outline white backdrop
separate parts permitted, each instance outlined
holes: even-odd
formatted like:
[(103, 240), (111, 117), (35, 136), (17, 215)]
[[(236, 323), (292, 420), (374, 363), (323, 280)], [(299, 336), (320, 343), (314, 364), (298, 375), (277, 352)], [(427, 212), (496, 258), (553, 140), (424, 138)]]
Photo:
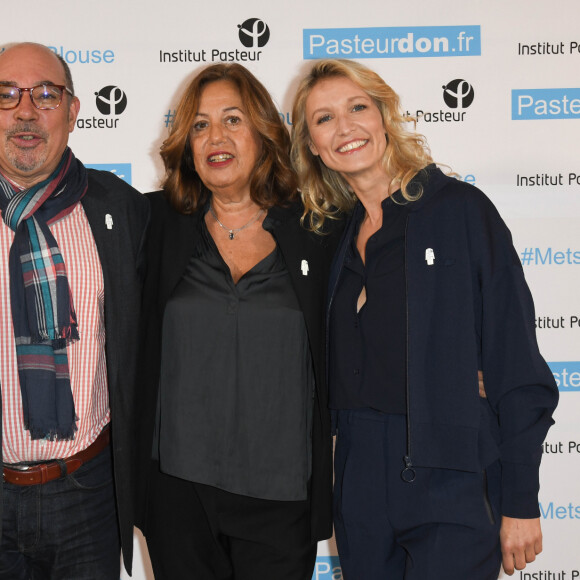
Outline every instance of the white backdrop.
[[(555, 426), (548, 434), (542, 468), (541, 504), (545, 551), (536, 563), (514, 576), (520, 580), (580, 580), (580, 485), (580, 319), (580, 148), (578, 144), (580, 124), (580, 5), (578, 1), (478, 0), (420, 0), (403, 4), (387, 0), (294, 0), (291, 4), (258, 0), (209, 2), (178, 0), (102, 0), (91, 4), (70, 0), (54, 0), (48, 4), (3, 2), (0, 24), (0, 44), (30, 39), (53, 47), (71, 66), (82, 109), (70, 145), (83, 163), (117, 172), (143, 192), (158, 188), (163, 169), (157, 151), (167, 132), (178, 97), (188, 81), (204, 64), (235, 60), (249, 67), (270, 90), (286, 123), (291, 124), (290, 110), (294, 89), (310, 58), (322, 56), (356, 58), (378, 71), (401, 95), (404, 109), (412, 114), (424, 112), (417, 129), (428, 137), (435, 160), (445, 164), (489, 194), (510, 226), (535, 298), (539, 344), (557, 379), (562, 395)], [(333, 580), (342, 578), (333, 543), (322, 543), (314, 578)], [(137, 551), (134, 578), (152, 580), (143, 540), (136, 534)]]

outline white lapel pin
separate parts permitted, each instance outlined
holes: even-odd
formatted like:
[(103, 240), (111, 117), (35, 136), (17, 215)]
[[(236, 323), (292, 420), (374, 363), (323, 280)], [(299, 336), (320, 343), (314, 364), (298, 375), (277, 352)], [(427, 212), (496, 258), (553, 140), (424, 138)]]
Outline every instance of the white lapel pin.
[(307, 276), (308, 275), (309, 267), (307, 260), (303, 259), (301, 262), (301, 269), (303, 276)]
[(106, 214), (105, 218), (105, 222), (107, 229), (111, 230), (113, 227), (113, 219), (111, 215), (112, 214)]
[(435, 256), (434, 252), (432, 248), (427, 248), (425, 252), (425, 259), (427, 263), (429, 266), (433, 265), (435, 260)]

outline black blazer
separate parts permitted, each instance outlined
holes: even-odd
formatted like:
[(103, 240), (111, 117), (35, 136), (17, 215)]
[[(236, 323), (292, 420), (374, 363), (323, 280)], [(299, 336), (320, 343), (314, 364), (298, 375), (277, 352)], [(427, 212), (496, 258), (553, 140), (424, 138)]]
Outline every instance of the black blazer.
[[(312, 541), (327, 539), (332, 534), (331, 505), (332, 475), (332, 448), (325, 365), (325, 305), (330, 263), (343, 226), (336, 221), (329, 225), (330, 234), (322, 236), (309, 232), (300, 226), (301, 204), (296, 203), (287, 208), (274, 207), (267, 213), (275, 222), (273, 234), (285, 260), (298, 300), (303, 312), (308, 334), (316, 381), (316, 395), (313, 425), (312, 475), (310, 492)], [(152, 218), (147, 246), (147, 274), (144, 289), (143, 320), (143, 337), (140, 370), (143, 391), (139, 440), (140, 444), (138, 505), (137, 524), (145, 534), (147, 485), (147, 479), (150, 463), (160, 367), (162, 318), (167, 301), (185, 271), (199, 235), (198, 220), (202, 219), (202, 212), (186, 215), (178, 213), (168, 202), (162, 191), (145, 195), (151, 203)], [(303, 274), (303, 260), (308, 266), (307, 276)]]
[[(124, 564), (127, 570), (131, 571), (133, 547), (133, 486), (135, 387), (135, 377), (139, 328), (139, 312), (142, 278), (142, 252), (150, 207), (144, 197), (125, 182), (108, 172), (89, 170), (89, 183), (87, 192), (81, 201), (92, 231), (103, 271), (105, 299), (106, 362), (111, 414), (111, 434), (115, 479), (115, 487)], [(106, 224), (107, 214), (113, 219), (112, 229), (108, 229)], [(2, 485), (0, 481), (0, 517), (2, 508)]]

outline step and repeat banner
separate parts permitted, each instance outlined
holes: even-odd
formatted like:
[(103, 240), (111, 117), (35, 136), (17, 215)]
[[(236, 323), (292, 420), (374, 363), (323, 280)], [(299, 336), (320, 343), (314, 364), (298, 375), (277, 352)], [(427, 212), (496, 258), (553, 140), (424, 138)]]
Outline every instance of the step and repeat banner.
[[(379, 72), (401, 97), (404, 110), (418, 119), (417, 130), (426, 136), (436, 161), (451, 167), (464, 180), (482, 189), (495, 203), (509, 225), (535, 299), (537, 331), (541, 349), (555, 376), (562, 398), (544, 448), (541, 478), (541, 509), (545, 551), (536, 562), (514, 576), (520, 580), (580, 580), (580, 244), (580, 6), (577, 0), (555, 0), (535, 4), (525, 0), (476, 2), (419, 0), (404, 4), (389, 0), (264, 2), (260, 0), (208, 2), (143, 0), (136, 2), (104, 0), (94, 3), (54, 0), (48, 6), (25, 2), (2, 5), (0, 44), (30, 39), (47, 45), (69, 62), (82, 107), (70, 143), (76, 155), (87, 165), (112, 171), (143, 192), (158, 188), (163, 171), (158, 151), (172, 124), (179, 95), (194, 74), (209, 63), (238, 62), (248, 67), (269, 89), (287, 126), (292, 126), (291, 105), (296, 84), (315, 58), (354, 58)], [(333, 541), (320, 544), (314, 579), (338, 580), (342, 577)], [(133, 578), (152, 580), (145, 542), (136, 531), (137, 553)]]

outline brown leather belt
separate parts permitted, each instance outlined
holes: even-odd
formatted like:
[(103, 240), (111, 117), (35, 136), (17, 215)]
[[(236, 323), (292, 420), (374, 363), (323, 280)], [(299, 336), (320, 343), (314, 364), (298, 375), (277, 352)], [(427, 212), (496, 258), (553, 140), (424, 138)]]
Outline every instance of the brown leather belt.
[(110, 440), (109, 425), (107, 425), (101, 432), (95, 441), (87, 448), (67, 458), (43, 463), (28, 465), (3, 465), (3, 478), (5, 482), (13, 484), (26, 486), (42, 484), (58, 479), (74, 472), (79, 469), (82, 465), (95, 457), (109, 445)]

